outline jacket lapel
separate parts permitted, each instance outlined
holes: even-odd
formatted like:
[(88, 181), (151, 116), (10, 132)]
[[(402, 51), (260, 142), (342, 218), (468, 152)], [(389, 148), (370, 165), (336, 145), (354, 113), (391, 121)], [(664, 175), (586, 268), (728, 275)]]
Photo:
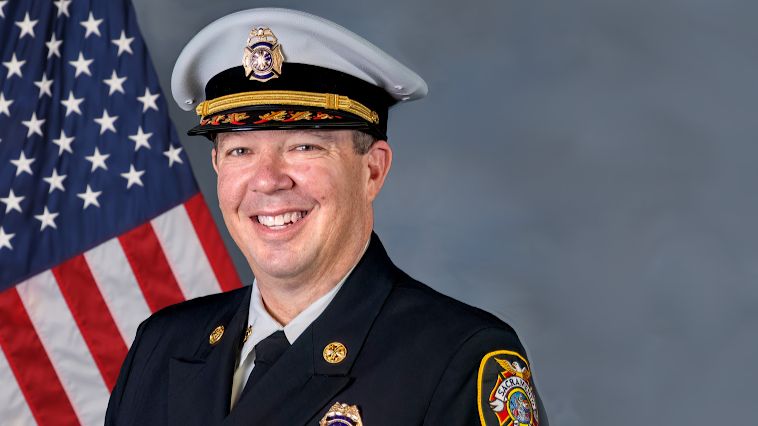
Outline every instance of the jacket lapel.
[[(301, 425), (318, 415), (335, 396), (351, 382), (350, 371), (370, 329), (389, 293), (397, 271), (387, 256), (377, 236), (373, 233), (368, 249), (330, 305), (303, 333), (272, 367), (255, 387), (246, 391), (223, 425)], [(331, 364), (324, 360), (323, 353), (324, 347), (331, 342), (340, 342), (347, 347), (347, 358), (336, 364)]]
[(235, 292), (239, 302), (227, 304), (231, 307), (220, 313), (213, 326), (222, 325), (226, 328), (221, 340), (212, 347), (207, 340), (200, 344), (194, 358), (172, 358), (169, 362), (169, 380), (168, 403), (169, 425), (182, 426), (217, 424), (226, 416), (229, 410), (231, 394), (232, 378), (241, 344), (241, 340), (247, 320), (251, 288), (249, 286)]

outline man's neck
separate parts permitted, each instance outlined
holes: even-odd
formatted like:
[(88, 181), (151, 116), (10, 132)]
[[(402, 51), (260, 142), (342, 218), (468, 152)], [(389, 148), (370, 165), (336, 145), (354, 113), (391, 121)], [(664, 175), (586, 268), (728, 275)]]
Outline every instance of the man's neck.
[(278, 280), (268, 277), (255, 278), (265, 307), (271, 316), (281, 324), (285, 326), (310, 305), (331, 290), (350, 274), (367, 249), (370, 239), (370, 235), (363, 245), (350, 256), (341, 262), (337, 262), (328, 269), (329, 273), (296, 282)]

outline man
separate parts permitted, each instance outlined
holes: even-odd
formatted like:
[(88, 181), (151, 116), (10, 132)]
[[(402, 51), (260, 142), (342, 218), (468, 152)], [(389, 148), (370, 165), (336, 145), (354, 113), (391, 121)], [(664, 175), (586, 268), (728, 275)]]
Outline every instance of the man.
[(442, 295), (409, 277), (392, 264), (373, 230), (372, 202), (382, 187), (392, 161), (392, 151), (386, 140), (387, 109), (396, 103), (424, 97), (427, 86), (420, 77), (360, 37), (328, 21), (307, 14), (283, 9), (253, 9), (224, 17), (198, 33), (179, 56), (172, 80), (173, 96), (184, 109), (195, 107), (201, 123), (188, 133), (210, 137), (214, 145), (212, 161), (218, 176), (219, 203), (228, 229), (257, 277), (253, 285), (228, 293), (193, 300), (161, 310), (141, 325), (110, 400), (106, 421), (108, 425), (364, 425), (547, 425), (547, 420), (532, 379), (525, 352), (512, 328), (493, 316)]

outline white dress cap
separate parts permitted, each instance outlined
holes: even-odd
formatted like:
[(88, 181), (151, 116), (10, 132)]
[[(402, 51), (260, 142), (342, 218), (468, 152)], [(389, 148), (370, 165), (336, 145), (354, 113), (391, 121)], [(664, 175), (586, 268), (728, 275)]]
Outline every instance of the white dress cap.
[(252, 28), (269, 27), (282, 47), (285, 62), (307, 64), (340, 71), (382, 88), (397, 101), (409, 101), (424, 97), (428, 90), (425, 81), (414, 72), (371, 43), (352, 32), (330, 21), (304, 12), (278, 8), (258, 8), (233, 13), (215, 21), (196, 34), (179, 55), (172, 73), (171, 86), (173, 96), (178, 105), (185, 110), (191, 110), (205, 99), (205, 85), (216, 74), (242, 64), (243, 51)]

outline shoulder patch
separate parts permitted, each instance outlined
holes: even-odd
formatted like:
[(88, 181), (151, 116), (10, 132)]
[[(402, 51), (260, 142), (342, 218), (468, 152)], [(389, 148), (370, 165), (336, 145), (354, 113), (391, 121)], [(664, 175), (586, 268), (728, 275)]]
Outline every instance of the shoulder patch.
[(539, 417), (536, 397), (531, 379), (531, 372), (528, 363), (524, 357), (516, 352), (505, 350), (498, 350), (486, 354), (481, 361), (478, 372), (477, 383), (477, 402), (481, 426), (539, 426)]

